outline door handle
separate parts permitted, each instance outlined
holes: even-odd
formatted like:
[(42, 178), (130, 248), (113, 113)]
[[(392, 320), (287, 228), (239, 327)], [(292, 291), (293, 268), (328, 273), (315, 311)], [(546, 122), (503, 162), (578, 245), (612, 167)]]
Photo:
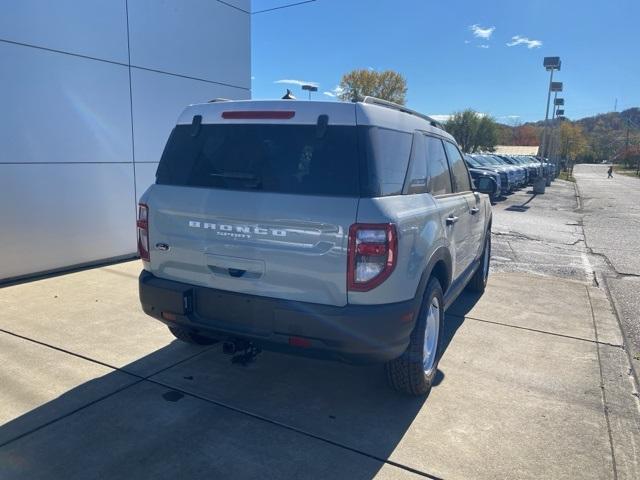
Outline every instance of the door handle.
[(475, 207), (473, 207), (472, 209), (471, 207), (470, 213), (473, 215), (477, 214), (479, 212), (479, 208)]
[(448, 218), (447, 216), (446, 223), (448, 225), (452, 225), (456, 223), (459, 219), (459, 217), (451, 215)]

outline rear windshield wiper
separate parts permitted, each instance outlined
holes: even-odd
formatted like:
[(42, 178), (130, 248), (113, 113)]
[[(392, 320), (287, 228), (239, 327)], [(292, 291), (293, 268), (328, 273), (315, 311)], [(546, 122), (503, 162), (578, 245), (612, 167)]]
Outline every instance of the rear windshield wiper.
[(215, 177), (231, 179), (246, 180), (252, 180), (256, 181), (259, 179), (255, 175), (239, 172), (226, 172), (224, 173), (212, 173), (208, 174)]
[(230, 180), (239, 180), (245, 182), (245, 187), (256, 189), (260, 189), (262, 184), (261, 179), (256, 176), (252, 174), (245, 173), (239, 172), (227, 172), (223, 173), (210, 173), (209, 175), (213, 177)]

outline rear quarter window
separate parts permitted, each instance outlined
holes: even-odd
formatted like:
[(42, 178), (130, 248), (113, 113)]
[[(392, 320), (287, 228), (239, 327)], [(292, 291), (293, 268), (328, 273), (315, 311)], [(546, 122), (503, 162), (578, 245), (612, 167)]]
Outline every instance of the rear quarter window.
[(360, 126), (360, 142), (364, 152), (364, 164), (362, 168), (362, 195), (366, 197), (377, 197), (395, 195), (401, 195), (407, 171), (412, 145), (413, 134), (385, 128), (368, 126)]

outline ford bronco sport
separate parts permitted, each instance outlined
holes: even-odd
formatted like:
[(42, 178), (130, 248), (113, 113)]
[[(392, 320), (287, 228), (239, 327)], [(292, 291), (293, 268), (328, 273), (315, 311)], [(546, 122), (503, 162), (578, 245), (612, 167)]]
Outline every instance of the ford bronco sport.
[(262, 101), (219, 101), (186, 107), (171, 134), (159, 164), (155, 182), (141, 197), (137, 224), (139, 253), (144, 269), (139, 276), (139, 293), (143, 311), (166, 324), (177, 338), (197, 345), (223, 341), (227, 345), (242, 345), (353, 362), (386, 362), (389, 383), (397, 390), (418, 396), (427, 393), (434, 379), (442, 346), (441, 334), (445, 311), (465, 287), (482, 293), (488, 278), (491, 243), (491, 207), (486, 193), (494, 189), (489, 179), (480, 179), (474, 187), (456, 141), (434, 120), (404, 107), (369, 97), (360, 102)]

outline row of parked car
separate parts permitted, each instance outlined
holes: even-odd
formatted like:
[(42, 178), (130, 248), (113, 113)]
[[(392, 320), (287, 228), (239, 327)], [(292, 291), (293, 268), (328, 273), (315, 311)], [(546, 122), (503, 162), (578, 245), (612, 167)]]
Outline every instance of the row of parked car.
[(465, 161), (475, 182), (484, 177), (492, 180), (494, 187), (491, 197), (492, 203), (498, 200), (504, 195), (515, 191), (528, 185), (532, 185), (536, 179), (541, 176), (545, 178), (548, 184), (556, 176), (555, 165), (537, 157), (531, 156), (500, 155), (488, 154), (464, 154)]

